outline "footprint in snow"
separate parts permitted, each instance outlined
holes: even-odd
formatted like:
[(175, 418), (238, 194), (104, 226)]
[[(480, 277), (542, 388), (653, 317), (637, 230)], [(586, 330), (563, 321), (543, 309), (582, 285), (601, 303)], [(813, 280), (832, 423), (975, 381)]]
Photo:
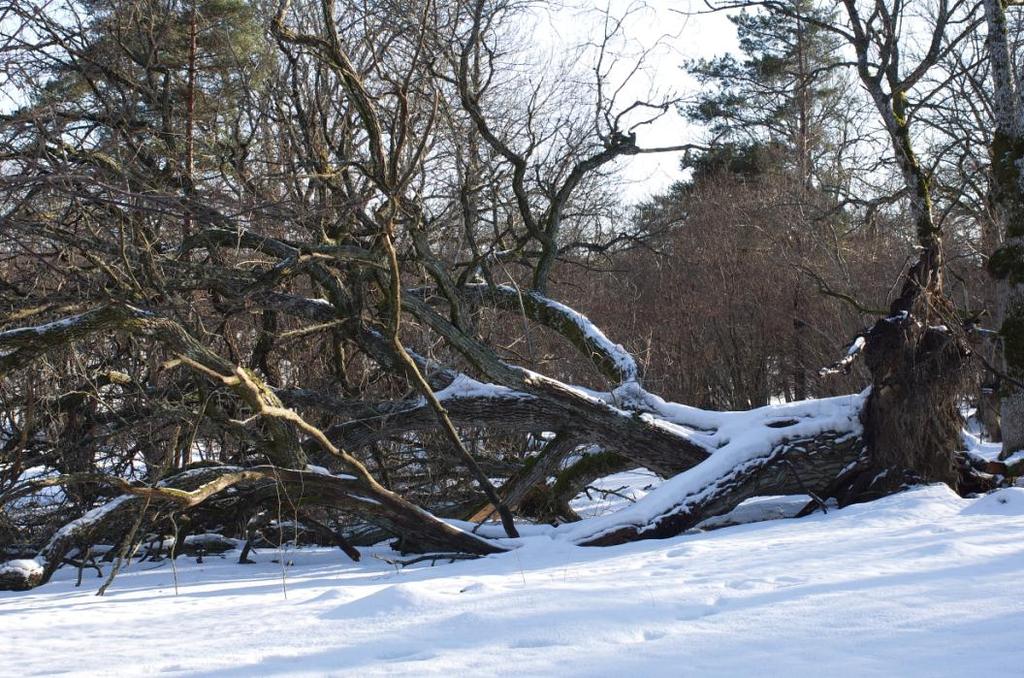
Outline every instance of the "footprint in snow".
[(413, 648), (398, 648), (381, 653), (376, 657), (383, 661), (426, 661), (435, 658), (436, 654)]
[(544, 648), (558, 646), (562, 644), (554, 640), (545, 638), (526, 638), (512, 642), (509, 647), (512, 649), (527, 649)]
[(717, 613), (718, 611), (715, 607), (715, 603), (710, 604), (702, 604), (680, 605), (677, 611), (676, 619), (682, 621), (689, 621), (709, 616)]
[(747, 590), (757, 588), (770, 583), (766, 580), (760, 579), (748, 579), (744, 580), (728, 582), (727, 586), (732, 589), (743, 590)]

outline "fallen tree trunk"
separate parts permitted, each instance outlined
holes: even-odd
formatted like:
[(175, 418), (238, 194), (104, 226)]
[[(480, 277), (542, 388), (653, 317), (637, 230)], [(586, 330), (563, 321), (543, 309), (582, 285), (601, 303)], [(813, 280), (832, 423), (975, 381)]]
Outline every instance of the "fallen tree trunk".
[[(72, 550), (86, 548), (104, 538), (116, 537), (123, 526), (137, 519), (141, 512), (151, 517), (162, 511), (171, 510), (185, 512), (232, 488), (241, 489), (247, 487), (255, 502), (280, 500), (287, 512), (318, 506), (342, 510), (373, 524), (425, 551), (454, 551), (477, 555), (485, 555), (506, 550), (499, 545), (456, 528), (383, 488), (367, 486), (354, 476), (266, 466), (243, 469), (239, 467), (207, 467), (189, 470), (171, 477), (153, 487), (128, 485), (119, 479), (95, 476), (45, 479), (28, 483), (0, 497), (0, 502), (22, 496), (26, 490), (56, 485), (80, 483), (104, 483), (127, 491), (59, 529), (35, 558), (42, 571), (31, 582), (23, 581), (22, 586), (45, 584)], [(22, 568), (26, 573), (34, 570)]]
[[(864, 396), (840, 398), (724, 415), (724, 425), (716, 434), (722, 445), (703, 462), (672, 478), (642, 500), (614, 514), (568, 526), (562, 536), (580, 545), (600, 546), (676, 535), (711, 517), (727, 513), (748, 498), (765, 494), (819, 493), (865, 452), (858, 421)], [(345, 511), (402, 538), (404, 543), (425, 550), (486, 555), (508, 548), (454, 527), (377, 485), (368, 485), (355, 476), (265, 466), (248, 468), (212, 467), (185, 471), (153, 487), (132, 486), (119, 479), (87, 478), (62, 478), (31, 481), (0, 498), (0, 504), (24, 494), (27, 490), (64, 482), (105, 482), (126, 492), (60, 529), (36, 558), (43, 571), (17, 586), (45, 584), (73, 548), (85, 548), (136, 519), (141, 511), (157, 512), (166, 508), (188, 509), (237, 487), (249, 486), (252, 499), (257, 502), (282, 497), (288, 507), (325, 506)], [(535, 463), (538, 472), (523, 474), (532, 479), (544, 477), (573, 445), (568, 437), (550, 442), (549, 455)], [(517, 493), (530, 484), (519, 483)]]
[(583, 546), (606, 546), (640, 540), (672, 537), (696, 526), (704, 520), (730, 512), (747, 499), (762, 495), (785, 494), (816, 494), (824, 491), (843, 470), (861, 458), (865, 449), (862, 437), (855, 433), (826, 432), (813, 437), (790, 440), (775, 447), (766, 455), (753, 459), (717, 474), (705, 474), (699, 466), (670, 480), (639, 502), (608, 517), (582, 523), (569, 533), (572, 541)]
[[(527, 497), (537, 486), (544, 484), (549, 476), (557, 473), (560, 465), (577, 446), (572, 434), (561, 433), (546, 443), (538, 455), (525, 464), (521, 470), (508, 479), (501, 489), (503, 501), (512, 509), (518, 509)], [(467, 519), (472, 522), (482, 522), (491, 517), (495, 510), (492, 504), (487, 503)], [(531, 517), (540, 517), (535, 513), (531, 513)]]

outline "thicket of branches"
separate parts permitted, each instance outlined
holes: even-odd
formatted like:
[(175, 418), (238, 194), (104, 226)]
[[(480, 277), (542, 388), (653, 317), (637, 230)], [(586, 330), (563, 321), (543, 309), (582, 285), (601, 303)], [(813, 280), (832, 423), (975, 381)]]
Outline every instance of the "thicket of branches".
[[(988, 347), (987, 369), (969, 359), (982, 343), (973, 327), (1003, 299), (982, 272), (988, 255), (1012, 229), (992, 214), (986, 105), (972, 103), (989, 75), (982, 15), (965, 3), (938, 0), (912, 40), (903, 36), (903, 3), (768, 3), (737, 18), (745, 56), (689, 65), (706, 88), (696, 100), (626, 98), (621, 80), (624, 21), (605, 15), (599, 39), (554, 65), (524, 36), (537, 7), (516, 0), (412, 1), (287, 0), (271, 5), (233, 0), (50, 1), (0, 3), (4, 91), (11, 94), (0, 123), (0, 324), (0, 557), (35, 556), (42, 570), (10, 574), (4, 586), (32, 587), (100, 543), (121, 559), (146, 540), (212, 531), (249, 538), (268, 525), (301, 525), (358, 558), (358, 544), (394, 535), (402, 549), (483, 554), (507, 549), (516, 519), (574, 522), (569, 500), (602, 474), (637, 465), (673, 479), (657, 501), (574, 529), (572, 541), (595, 545), (676, 534), (759, 493), (801, 492), (852, 502), (894, 490), (913, 480), (945, 481), (968, 492), (998, 482), (959, 451), (960, 412), (980, 374), (1004, 376), (1004, 390), (1017, 385), (1013, 354)], [(687, 179), (628, 215), (615, 188), (614, 169), (631, 155), (686, 150)], [(649, 122), (677, 106), (710, 129), (705, 145), (646, 138)], [(500, 522), (480, 530), (458, 520)], [(866, 395), (808, 401), (863, 389)], [(975, 121), (957, 112), (975, 105)]]

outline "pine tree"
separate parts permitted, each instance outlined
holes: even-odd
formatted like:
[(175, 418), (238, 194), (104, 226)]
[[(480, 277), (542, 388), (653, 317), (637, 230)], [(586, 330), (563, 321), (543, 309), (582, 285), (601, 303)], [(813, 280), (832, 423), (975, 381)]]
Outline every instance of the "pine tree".
[[(131, 191), (177, 195), (183, 202), (192, 202), (204, 168), (216, 171), (230, 130), (237, 127), (238, 103), (268, 66), (271, 53), (251, 5), (243, 0), (136, 0), (130, 3), (113, 0), (91, 0), (78, 7), (80, 28), (75, 35), (68, 28), (68, 53), (53, 61), (50, 70), (39, 77), (47, 82), (21, 114), (47, 123), (38, 129), (43, 138), (58, 139), (63, 128), (87, 128), (88, 134), (66, 136), (67, 150), (92, 173)], [(187, 207), (182, 232), (189, 232), (191, 219)]]
[(717, 141), (741, 146), (764, 145), (785, 150), (792, 172), (808, 187), (822, 180), (821, 175), (830, 164), (823, 160), (833, 148), (835, 135), (828, 133), (842, 115), (843, 87), (836, 36), (818, 26), (817, 21), (825, 22), (830, 18), (811, 5), (810, 0), (787, 0), (782, 10), (746, 11), (729, 17), (736, 27), (741, 56), (726, 55), (690, 62), (688, 70), (706, 90), (685, 112), (691, 120), (707, 126)]
[[(691, 62), (687, 69), (705, 89), (685, 111), (690, 120), (707, 127), (714, 140), (713, 151), (691, 156), (684, 167), (692, 170), (695, 182), (705, 172), (718, 166), (741, 172), (771, 173), (786, 186), (794, 204), (815, 205), (817, 214), (839, 213), (837, 195), (842, 192), (841, 148), (837, 131), (843, 124), (848, 110), (836, 35), (822, 27), (832, 18), (807, 0), (786, 0), (785, 4), (730, 16), (739, 37), (740, 56), (728, 55)], [(800, 277), (794, 286), (791, 299), (793, 321), (791, 359), (783, 368), (789, 375), (789, 397), (801, 400), (810, 394), (806, 315), (810, 307), (811, 282)], [(790, 232), (778, 236), (786, 240), (796, 269), (805, 269), (813, 246), (812, 223), (793, 223)]]

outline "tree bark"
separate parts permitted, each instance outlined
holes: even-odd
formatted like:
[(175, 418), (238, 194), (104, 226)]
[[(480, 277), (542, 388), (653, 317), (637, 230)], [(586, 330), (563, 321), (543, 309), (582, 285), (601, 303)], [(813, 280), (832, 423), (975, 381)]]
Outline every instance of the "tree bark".
[(1005, 233), (1005, 241), (991, 254), (988, 269), (996, 280), (998, 303), (996, 313), (1003, 354), (1001, 361), (1006, 373), (1001, 385), (1001, 431), (1003, 442), (1002, 459), (1024, 448), (1024, 312), (1024, 173), (1020, 170), (1024, 157), (1024, 108), (1021, 104), (1019, 75), (1015, 73), (1008, 43), (1006, 8), (1001, 0), (984, 0), (985, 15), (988, 28), (986, 43), (993, 83), (993, 115), (995, 126), (991, 149), (992, 175), (992, 203), (997, 222)]

